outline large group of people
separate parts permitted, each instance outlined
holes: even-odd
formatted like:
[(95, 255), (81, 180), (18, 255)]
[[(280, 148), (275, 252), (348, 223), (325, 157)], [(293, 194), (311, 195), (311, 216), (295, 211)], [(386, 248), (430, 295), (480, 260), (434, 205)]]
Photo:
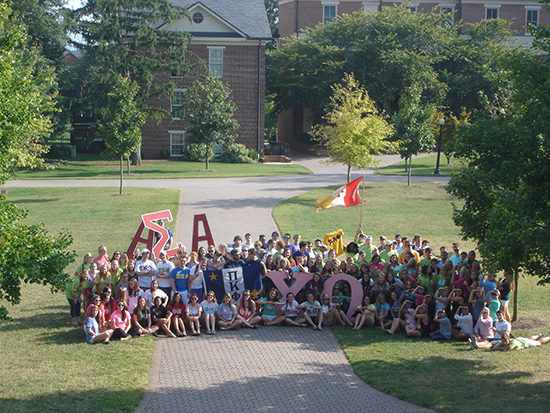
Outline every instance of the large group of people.
[[(471, 349), (490, 348), (497, 350), (510, 350), (537, 346), (550, 341), (550, 337), (513, 338), (508, 307), (511, 287), (508, 278), (482, 273), (475, 251), (461, 252), (459, 242), (452, 243), (451, 250), (442, 245), (435, 253), (428, 241), (417, 234), (411, 239), (397, 234), (392, 240), (380, 235), (378, 244), (359, 227), (354, 240), (345, 246), (345, 252), (339, 255), (318, 239), (313, 242), (302, 240), (300, 234), (280, 236), (274, 231), (269, 239), (262, 234), (256, 241), (248, 232), (244, 239), (237, 234), (230, 244), (211, 245), (189, 252), (183, 247), (170, 260), (164, 250), (155, 258), (147, 248), (134, 251), (133, 257), (116, 250), (110, 258), (106, 246), (100, 246), (96, 257), (86, 254), (66, 289), (73, 325), (83, 324), (88, 343), (108, 342), (115, 339), (124, 340), (137, 336), (159, 334), (174, 338), (233, 329), (281, 325), (312, 328), (321, 332), (325, 326), (337, 324), (350, 326), (355, 332), (364, 328), (376, 328), (392, 335), (401, 331), (410, 337), (467, 341)], [(207, 291), (204, 276), (204, 271), (252, 265), (260, 264), (263, 286), (260, 298), (254, 300), (249, 289), (243, 292), (242, 299), (234, 303), (231, 295), (226, 293), (219, 304), (213, 291)], [(285, 283), (290, 286), (296, 281), (295, 273), (311, 274), (311, 278), (297, 294), (289, 293), (283, 297), (269, 276), (272, 271), (285, 272)], [(339, 280), (329, 292), (323, 287), (329, 278), (342, 273), (357, 278), (362, 288), (361, 305), (350, 309), (352, 291), (348, 281)], [(86, 312), (81, 320), (82, 304)]]

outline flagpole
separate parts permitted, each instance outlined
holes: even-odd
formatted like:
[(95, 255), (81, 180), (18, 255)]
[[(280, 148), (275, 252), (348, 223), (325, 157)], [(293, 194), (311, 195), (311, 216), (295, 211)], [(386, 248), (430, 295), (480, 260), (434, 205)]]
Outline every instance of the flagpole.
[(362, 228), (363, 218), (363, 207), (364, 201), (365, 183), (365, 175), (364, 173), (363, 180), (362, 196), (361, 203), (361, 212), (360, 223), (359, 227)]

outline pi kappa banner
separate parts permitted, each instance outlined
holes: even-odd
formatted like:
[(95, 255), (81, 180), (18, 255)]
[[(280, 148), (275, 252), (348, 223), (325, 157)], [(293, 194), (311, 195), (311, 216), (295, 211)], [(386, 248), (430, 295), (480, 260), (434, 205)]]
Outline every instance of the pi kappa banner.
[(208, 270), (204, 271), (204, 278), (206, 289), (214, 292), (217, 302), (221, 303), (225, 293), (231, 294), (233, 302), (236, 303), (242, 298), (244, 289), (250, 290), (252, 299), (256, 300), (262, 297), (261, 268), (259, 262), (254, 264), (245, 266), (220, 270)]

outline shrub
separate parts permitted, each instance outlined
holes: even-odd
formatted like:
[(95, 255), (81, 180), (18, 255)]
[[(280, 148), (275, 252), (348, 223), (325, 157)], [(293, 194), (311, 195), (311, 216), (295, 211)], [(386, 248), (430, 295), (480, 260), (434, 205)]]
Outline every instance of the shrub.
[(43, 156), (50, 159), (67, 158), (71, 156), (71, 147), (66, 145), (51, 145), (49, 150), (47, 154)]
[[(206, 160), (206, 146), (198, 144), (190, 144), (184, 149), (182, 160), (190, 162), (201, 162)], [(214, 156), (212, 149), (209, 149), (209, 157), (211, 160)]]
[(226, 146), (225, 151), (220, 155), (219, 161), (225, 163), (253, 163), (256, 159), (251, 158), (249, 154), (249, 150), (242, 144), (231, 144)]
[(163, 149), (160, 149), (160, 157), (163, 159), (169, 159), (170, 157), (170, 149), (165, 148), (161, 148)]

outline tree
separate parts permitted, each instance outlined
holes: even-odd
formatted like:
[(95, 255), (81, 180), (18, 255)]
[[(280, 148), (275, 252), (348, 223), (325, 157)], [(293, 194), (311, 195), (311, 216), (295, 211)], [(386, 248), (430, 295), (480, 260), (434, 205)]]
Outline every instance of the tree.
[[(445, 123), (442, 130), (442, 141), (443, 153), (447, 159), (447, 164), (450, 164), (450, 160), (454, 153), (454, 147), (453, 143), (459, 138), (461, 127), (469, 124), (471, 113), (467, 112), (465, 108), (463, 108), (458, 116), (451, 114), (445, 119)], [(440, 113), (437, 117), (439, 119), (444, 118), (445, 115)]]
[(412, 156), (416, 155), (422, 151), (433, 147), (434, 143), (434, 129), (433, 121), (436, 111), (434, 105), (423, 105), (421, 101), (422, 90), (418, 85), (413, 85), (403, 93), (399, 102), (399, 110), (392, 120), (394, 128), (394, 138), (398, 145), (398, 152), (405, 161), (406, 166), (408, 161), (408, 186), (412, 185), (411, 184), (412, 167), (411, 169)]
[(119, 195), (123, 195), (123, 160), (128, 157), (139, 147), (141, 140), (141, 128), (145, 122), (145, 116), (138, 108), (135, 99), (138, 92), (138, 86), (128, 78), (114, 76), (112, 90), (108, 95), (109, 106), (102, 111), (102, 119), (98, 126), (99, 136), (104, 139), (108, 152), (120, 158), (120, 188)]
[[(0, 184), (6, 182), (13, 174), (15, 166), (35, 166), (42, 163), (38, 156), (47, 149), (41, 142), (42, 137), (50, 131), (51, 123), (44, 112), (52, 109), (54, 96), (50, 92), (53, 86), (54, 76), (46, 76), (47, 70), (43, 70), (46, 64), (36, 49), (29, 46), (29, 39), (25, 32), (25, 26), (14, 17), (10, 17), (10, 10), (3, 2), (0, 7)], [(27, 213), (8, 202), (5, 196), (0, 195), (0, 282), (0, 300), (14, 305), (19, 303), (21, 298), (21, 283), (38, 283), (51, 286), (53, 291), (64, 288), (68, 277), (64, 272), (64, 268), (74, 260), (75, 253), (67, 250), (73, 240), (66, 231), (55, 237), (49, 236), (45, 230), (43, 224), (25, 225), (21, 223)], [(8, 319), (8, 311), (4, 305), (0, 305), (0, 319)]]
[[(362, 87), (366, 89), (378, 108), (392, 118), (403, 104), (402, 95), (409, 92), (413, 87), (421, 92), (420, 107), (435, 106), (457, 115), (464, 106), (469, 111), (480, 108), (478, 93), (482, 89), (488, 97), (493, 95), (494, 88), (490, 78), (491, 72), (500, 70), (498, 65), (501, 58), (516, 53), (505, 44), (510, 32), (507, 24), (497, 19), (463, 27), (458, 24), (450, 26), (442, 24), (446, 17), (438, 13), (412, 13), (405, 4), (393, 7), (383, 7), (380, 12), (372, 13), (357, 12), (343, 15), (329, 23), (305, 31), (305, 37), (293, 37), (285, 39), (282, 47), (278, 50), (269, 52), (267, 92), (273, 94), (277, 111), (309, 109), (313, 125), (320, 122), (330, 98), (332, 85), (339, 82), (345, 73), (353, 73)], [(469, 36), (462, 36), (460, 31), (467, 31)]]
[(386, 140), (393, 130), (383, 116), (378, 113), (373, 101), (369, 97), (366, 91), (359, 86), (353, 75), (345, 75), (341, 84), (333, 86), (333, 94), (325, 116), (326, 124), (317, 125), (311, 133), (323, 148), (322, 152), (330, 157), (328, 164), (344, 164), (348, 167), (347, 176), (347, 182), (349, 182), (352, 168), (366, 168), (380, 164), (373, 156), (384, 150), (388, 150), (393, 145)]
[(190, 136), (190, 143), (204, 146), (206, 155), (206, 169), (209, 170), (209, 154), (212, 146), (228, 144), (234, 141), (234, 137), (230, 133), (236, 130), (239, 126), (238, 122), (233, 118), (234, 114), (237, 109), (236, 105), (231, 101), (231, 89), (219, 79), (213, 76), (205, 76), (200, 80), (195, 80), (184, 98), (185, 114), (185, 118), (189, 125), (187, 131)]
[(484, 110), (476, 114), (476, 119), (472, 124), (463, 128), (463, 132), (455, 144), (456, 155), (468, 160), (468, 165), (451, 178), (447, 191), (463, 202), (462, 206), (455, 206), (454, 219), (464, 238), (476, 240), (484, 265), (489, 271), (503, 271), (514, 276), (514, 319), (517, 319), (517, 282), (520, 271), (540, 277), (539, 284), (550, 283), (550, 246), (547, 241), (550, 234), (550, 166), (548, 160), (550, 152), (550, 100), (546, 86), (550, 81), (550, 66), (547, 61), (541, 62), (530, 56), (521, 56), (508, 61), (506, 72), (495, 73), (495, 84), (499, 89), (498, 99), (486, 99)]
[[(90, 78), (86, 83), (87, 96), (93, 103), (92, 107), (105, 108), (109, 106), (108, 95), (113, 77), (117, 75), (129, 78), (139, 86), (139, 93), (135, 96), (136, 107), (149, 118), (159, 121), (171, 113), (153, 104), (155, 98), (171, 96), (175, 84), (171, 81), (162, 83), (156, 80), (158, 73), (170, 73), (181, 77), (189, 72), (191, 66), (186, 61), (184, 56), (190, 39), (189, 33), (175, 30), (163, 30), (166, 26), (179, 20), (189, 17), (186, 9), (169, 0), (90, 0), (74, 13), (78, 24), (77, 32), (82, 36), (82, 42), (75, 42), (78, 48), (91, 56), (89, 62), (94, 66), (89, 70)], [(135, 152), (135, 164), (142, 162), (139, 147)]]

